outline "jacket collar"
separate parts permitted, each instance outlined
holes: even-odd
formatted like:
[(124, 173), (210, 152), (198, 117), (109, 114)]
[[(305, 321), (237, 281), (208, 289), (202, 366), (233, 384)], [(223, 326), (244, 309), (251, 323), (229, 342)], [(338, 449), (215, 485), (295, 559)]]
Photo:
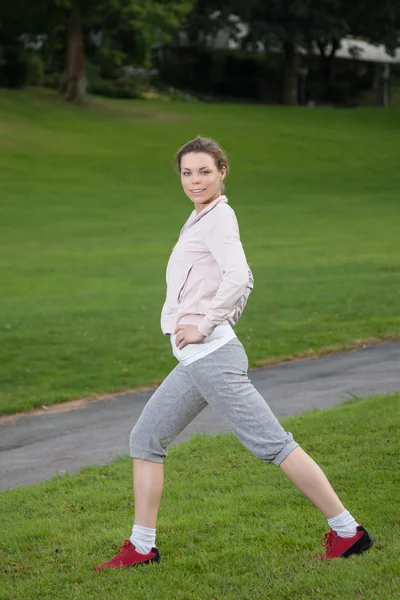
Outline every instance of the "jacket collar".
[(221, 203), (228, 203), (228, 199), (225, 195), (221, 195), (201, 210), (199, 214), (196, 214), (195, 208), (189, 218), (183, 227), (180, 233), (180, 236), (190, 227), (197, 222), (206, 214), (212, 210), (215, 206)]

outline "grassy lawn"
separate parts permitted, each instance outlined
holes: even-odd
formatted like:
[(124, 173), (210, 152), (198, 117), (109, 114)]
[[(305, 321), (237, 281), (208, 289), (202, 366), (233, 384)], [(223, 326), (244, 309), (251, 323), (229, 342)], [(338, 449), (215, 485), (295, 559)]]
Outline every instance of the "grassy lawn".
[(245, 251), (255, 276), (255, 288), (236, 332), (247, 349), (251, 367), (267, 359), (344, 345), (360, 339), (400, 332), (399, 171), (400, 110), (311, 110), (280, 107), (99, 100), (89, 108), (65, 105), (50, 91), (0, 92), (0, 414), (98, 393), (111, 392), (161, 381), (176, 363), (158, 325), (165, 292), (165, 267), (178, 233), (192, 208), (170, 166), (176, 147), (198, 134), (214, 136), (227, 150), (232, 166), (227, 193), (238, 216)]
[(155, 600), (236, 600), (240, 599), (305, 600), (337, 599), (396, 600), (400, 595), (398, 490), (400, 482), (399, 468), (400, 393), (352, 402), (339, 407), (284, 420), (284, 425), (321, 465), (346, 506), (374, 534), (376, 545), (363, 556), (320, 564), (311, 558), (322, 550), (318, 542), (326, 530), (326, 521), (275, 467), (261, 463), (248, 453), (233, 436), (196, 436), (186, 443), (172, 448), (165, 463), (166, 485), (160, 511), (157, 542), (162, 556), (161, 564), (145, 568), (94, 573), (90, 568), (108, 558), (130, 533), (132, 525), (131, 459), (124, 459), (105, 467), (84, 469), (78, 475), (58, 477), (32, 487), (3, 492), (0, 496), (1, 527), (0, 546), (0, 599), (5, 600), (79, 600), (97, 598)]

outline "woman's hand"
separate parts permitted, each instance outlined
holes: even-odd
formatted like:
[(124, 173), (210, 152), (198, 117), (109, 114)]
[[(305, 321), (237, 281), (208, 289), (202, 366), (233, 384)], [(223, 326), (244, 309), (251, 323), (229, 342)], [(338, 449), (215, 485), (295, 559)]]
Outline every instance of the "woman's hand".
[(200, 343), (207, 337), (200, 333), (197, 326), (191, 325), (181, 325), (176, 328), (174, 333), (176, 334), (175, 343), (180, 350), (184, 348), (187, 344), (194, 343)]

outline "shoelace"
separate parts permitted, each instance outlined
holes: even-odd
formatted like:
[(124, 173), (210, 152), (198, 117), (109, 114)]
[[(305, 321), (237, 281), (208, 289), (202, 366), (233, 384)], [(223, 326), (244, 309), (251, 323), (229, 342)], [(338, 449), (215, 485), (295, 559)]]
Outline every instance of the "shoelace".
[(321, 540), (321, 542), (320, 542), (322, 546), (326, 547), (326, 554), (328, 554), (331, 552), (335, 542), (337, 536), (335, 532), (331, 530), (327, 532)]
[(117, 556), (124, 555), (128, 550), (132, 544), (131, 544), (130, 540), (125, 540), (123, 545), (121, 545), (118, 549), (118, 551)]

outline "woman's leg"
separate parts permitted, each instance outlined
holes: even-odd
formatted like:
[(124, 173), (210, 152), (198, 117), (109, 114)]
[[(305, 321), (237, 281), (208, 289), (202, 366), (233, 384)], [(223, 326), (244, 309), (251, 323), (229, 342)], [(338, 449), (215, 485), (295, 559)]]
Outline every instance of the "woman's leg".
[(135, 511), (135, 524), (143, 527), (155, 529), (159, 507), (163, 490), (164, 476), (163, 464), (140, 459), (133, 459), (133, 478)]
[(130, 455), (133, 459), (133, 472), (135, 511), (135, 521), (131, 537), (119, 548), (119, 552), (109, 561), (96, 566), (93, 570), (99, 570), (132, 566), (140, 563), (157, 562), (160, 558), (155, 543), (157, 515), (162, 494), (164, 480), (163, 467), (163, 459), (167, 454), (168, 446), (183, 429), (206, 407), (207, 403), (194, 385), (191, 377), (186, 368), (179, 364), (160, 385), (147, 403), (130, 435)]
[(210, 405), (218, 411), (238, 438), (256, 457), (265, 462), (271, 462), (279, 466), (294, 484), (301, 491), (319, 508), (326, 518), (331, 518), (343, 512), (344, 508), (321, 469), (295, 442), (292, 435), (284, 430), (264, 399), (254, 387), (248, 377), (247, 372), (248, 364), (245, 349), (236, 338), (212, 354), (189, 366), (194, 380), (198, 388)]
[[(196, 387), (206, 400), (222, 417), (239, 440), (260, 460), (276, 464), (309, 499), (315, 504), (328, 520), (329, 526), (336, 532), (337, 538), (330, 533), (330, 543), (324, 558), (329, 558), (362, 552), (372, 545), (371, 538), (345, 509), (320, 468), (297, 444), (290, 433), (284, 430), (264, 399), (254, 387), (247, 375), (248, 363), (245, 351), (239, 340), (235, 338), (211, 354), (188, 366)], [(331, 549), (334, 540), (336, 549)]]
[(133, 459), (133, 479), (135, 503), (135, 526), (155, 529), (158, 511), (161, 499), (164, 481), (163, 466), (163, 457), (167, 456), (168, 446), (185, 427), (206, 407), (207, 403), (193, 384), (192, 379), (186, 368), (179, 364), (167, 377), (154, 393), (146, 405), (130, 436), (130, 455)]
[(281, 469), (294, 484), (321, 512), (326, 518), (331, 530), (325, 535), (322, 541), (326, 549), (324, 553), (316, 558), (322, 560), (343, 557), (361, 553), (367, 550), (373, 545), (374, 541), (371, 535), (362, 526), (357, 523), (350, 513), (346, 510), (321, 469), (310, 456), (298, 446), (279, 465)]
[(264, 462), (272, 462), (278, 466), (298, 446), (290, 432), (286, 432), (274, 415), (265, 400), (254, 387), (247, 375), (248, 361), (244, 348), (238, 339), (235, 338), (210, 354), (185, 367), (190, 373), (197, 388), (207, 402), (222, 418), (229, 428), (244, 446), (258, 458)]
[(321, 469), (310, 456), (299, 447), (297, 447), (279, 464), (280, 468), (292, 482), (322, 513), (328, 519), (337, 516), (345, 510), (343, 505), (334, 491), (327, 478)]

